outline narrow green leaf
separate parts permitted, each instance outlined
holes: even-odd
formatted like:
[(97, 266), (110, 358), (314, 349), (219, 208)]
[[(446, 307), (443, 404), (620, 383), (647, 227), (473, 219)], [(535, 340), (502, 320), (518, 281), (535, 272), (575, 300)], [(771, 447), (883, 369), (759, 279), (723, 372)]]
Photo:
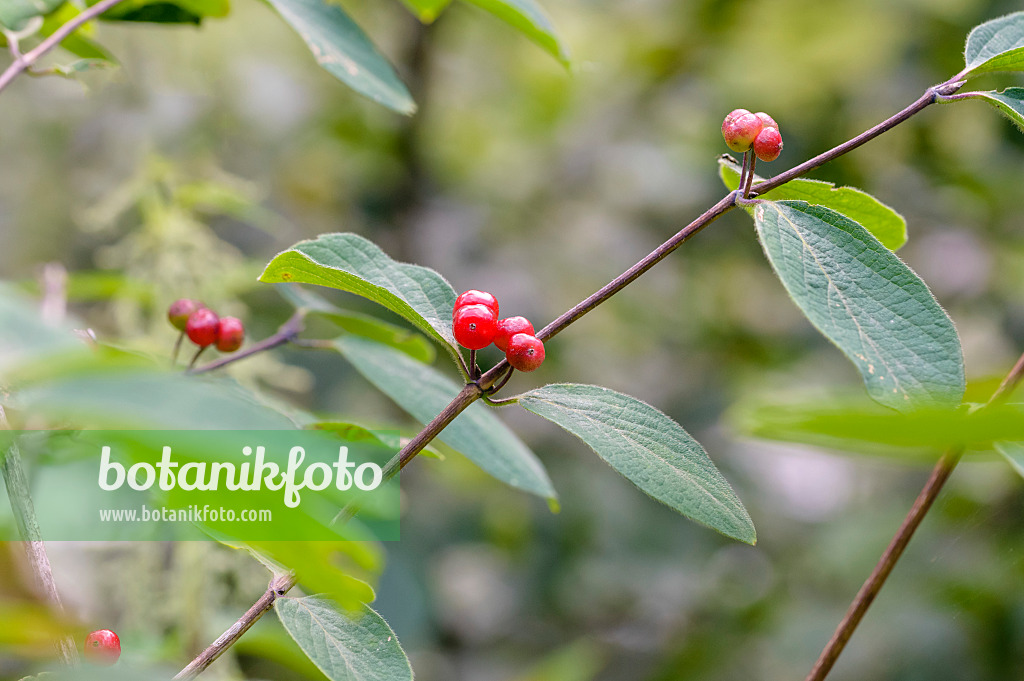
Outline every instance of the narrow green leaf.
[[(60, 43), (62, 48), (84, 60), (102, 60), (112, 65), (117, 63), (115, 58), (103, 47), (88, 37), (91, 32), (88, 24), (72, 33)], [(40, 30), (40, 36), (49, 36), (81, 12), (73, 4), (64, 4), (59, 10), (46, 17)]]
[[(227, 16), (230, 10), (230, 0), (126, 0), (102, 14), (101, 18), (110, 21), (148, 22), (157, 23), (186, 23), (199, 24), (206, 17), (219, 18)], [(87, 5), (95, 5), (100, 0), (87, 0)]]
[[(802, 200), (814, 205), (826, 206), (844, 215), (863, 226), (889, 249), (895, 251), (907, 242), (907, 228), (905, 219), (896, 211), (863, 190), (849, 186), (836, 188), (833, 183), (817, 180), (798, 178), (767, 192), (759, 197), (769, 200)], [(728, 154), (719, 158), (721, 180), (729, 190), (736, 190), (739, 184), (740, 169), (734, 158)], [(766, 181), (755, 174), (753, 186)]]
[(413, 674), (409, 661), (401, 647), (393, 630), (376, 612), (367, 607), (357, 613), (344, 613), (328, 600), (314, 596), (300, 598), (284, 598), (277, 601), (274, 608), (285, 629), (320, 670), (332, 681), (412, 681)]
[(870, 396), (881, 404), (903, 411), (928, 406), (957, 407), (966, 389), (961, 346), (952, 322), (917, 275), (860, 225), (830, 209), (801, 201), (759, 202), (754, 211), (755, 225), (766, 255), (791, 297), (812, 324), (843, 351), (861, 373)]
[(964, 99), (978, 99), (984, 101), (993, 106), (1006, 115), (1024, 133), (1024, 88), (1018, 87), (1012, 87), (1000, 92), (992, 91), (969, 93), (954, 101), (960, 101)]
[(989, 21), (975, 27), (968, 36), (965, 49), (965, 69), (961, 75), (966, 78), (989, 72), (1000, 71), (1017, 71), (1024, 70), (1024, 12), (1016, 12)]
[(52, 12), (62, 5), (65, 0), (1, 0), (0, 5), (0, 24), (15, 31), (21, 29), (25, 21), (37, 16), (44, 16)]
[(340, 309), (321, 297), (297, 285), (279, 284), (278, 288), (282, 295), (298, 308), (304, 308), (312, 315), (320, 316), (330, 321), (346, 332), (379, 342), (399, 350), (424, 363), (432, 363), (436, 356), (434, 346), (417, 333), (405, 328), (379, 320), (374, 317)]
[(436, 20), (443, 10), (449, 6), (452, 0), (401, 0), (406, 7), (423, 23), (428, 24)]
[(383, 305), (412, 323), (430, 337), (440, 343), (453, 355), (457, 354), (451, 320), (456, 294), (449, 283), (437, 272), (426, 267), (396, 262), (373, 243), (351, 232), (321, 235), (315, 240), (303, 241), (275, 257), (267, 266), (259, 280), (266, 282), (293, 282), (314, 284), (351, 292)]
[(390, 63), (384, 58), (357, 24), (337, 5), (328, 4), (322, 0), (267, 0), (307, 44), (320, 66), (361, 94), (399, 113), (410, 115), (415, 112), (416, 106), (406, 87), (398, 77)]
[[(477, 401), (464, 411), (439, 435), (439, 439), (464, 455), (485, 471), (502, 482), (534, 494), (551, 499), (556, 498), (556, 493), (542, 464), (511, 430), (487, 407)], [(335, 342), (339, 350), (361, 374), (421, 423), (426, 424), (441, 412), (461, 390), (459, 386), (432, 368), (388, 347), (358, 337), (344, 337)]]
[(499, 18), (519, 31), (557, 59), (565, 66), (570, 66), (570, 56), (567, 48), (558, 35), (552, 23), (540, 5), (534, 0), (463, 0), (466, 2), (475, 5)]
[(995, 444), (995, 448), (1005, 459), (1018, 474), (1024, 477), (1024, 441), (1019, 442), (999, 442)]
[(559, 425), (582, 440), (615, 469), (647, 494), (684, 515), (730, 537), (752, 544), (757, 540), (751, 518), (725, 479), (713, 464), (700, 444), (668, 416), (638, 399), (598, 386), (571, 384), (552, 384), (526, 393), (518, 401), (522, 407)]
[(817, 396), (813, 399), (781, 402), (774, 396), (761, 401), (756, 400), (738, 403), (730, 412), (729, 421), (742, 435), (787, 442), (796, 442), (869, 455), (934, 461), (936, 451), (962, 446), (974, 449), (989, 449), (998, 440), (1024, 439), (1024, 404), (997, 405), (971, 411), (966, 405), (956, 409), (924, 408), (905, 413), (896, 412), (862, 398)]

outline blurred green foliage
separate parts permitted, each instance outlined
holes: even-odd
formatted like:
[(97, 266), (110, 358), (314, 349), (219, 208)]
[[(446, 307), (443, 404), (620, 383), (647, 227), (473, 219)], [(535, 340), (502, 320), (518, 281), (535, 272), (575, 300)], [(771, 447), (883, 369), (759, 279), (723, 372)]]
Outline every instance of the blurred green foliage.
[[(455, 4), (425, 27), (398, 3), (342, 3), (398, 68), (421, 110), (409, 119), (360, 99), (310, 62), (306, 46), (260, 3), (235, 3), (230, 17), (193, 26), (105, 25), (92, 37), (120, 59), (121, 68), (86, 74), (78, 81), (20, 78), (0, 98), (0, 277), (36, 291), (41, 264), (55, 260), (68, 268), (70, 309), (101, 338), (138, 351), (168, 353), (175, 338), (162, 316), (172, 298), (195, 297), (245, 320), (253, 338), (269, 335), (290, 313), (288, 303), (256, 278), (266, 261), (298, 240), (334, 230), (363, 233), (392, 256), (436, 268), (459, 290), (478, 286), (496, 293), (504, 309), (543, 324), (625, 269), (719, 198), (720, 118), (734, 107), (768, 111), (781, 124), (787, 145), (779, 161), (757, 167), (767, 177), (868, 128), (962, 68), (963, 40), (972, 25), (1017, 8), (1009, 2), (946, 0), (884, 2), (593, 0), (546, 4), (576, 63), (572, 74), (517, 33), (471, 6)], [(766, 401), (859, 384), (855, 369), (801, 317), (766, 264), (747, 217), (738, 210), (714, 224), (648, 275), (551, 342), (543, 369), (515, 379), (513, 391), (556, 380), (604, 384), (659, 406), (699, 439), (750, 511), (759, 532), (757, 547), (737, 546), (646, 498), (564, 433), (526, 414), (501, 412), (544, 461), (561, 498), (562, 513), (553, 516), (543, 502), (500, 485), (457, 455), (419, 461), (404, 473), (403, 540), (386, 546), (387, 562), (375, 605), (403, 642), (419, 679), (665, 680), (802, 679), (916, 494), (927, 471), (913, 464), (758, 442), (739, 437), (722, 416), (741, 397)], [(929, 284), (958, 327), (972, 381), (1004, 373), (1024, 346), (1024, 241), (1019, 188), (1024, 180), (1024, 136), (985, 105), (939, 106), (813, 174), (815, 178), (863, 188), (907, 218), (909, 241), (899, 254)], [(1024, 498), (1021, 481), (1004, 462), (967, 462), (956, 473), (830, 679), (931, 680), (1024, 678)], [(57, 582), (79, 621), (119, 630), (129, 658), (180, 666), (242, 612), (266, 585), (266, 571), (245, 555), (208, 544), (53, 547)], [(232, 366), (234, 378), (329, 420), (415, 426), (336, 355), (286, 349)], [(207, 672), (209, 678), (318, 679), (269, 620), (253, 630), (275, 650), (248, 644)], [(22, 654), (0, 656), (0, 678), (17, 678), (33, 669)], [(349, 296), (331, 295), (339, 306), (403, 322)], [(978, 87), (1007, 87), (1019, 76), (979, 78)]]

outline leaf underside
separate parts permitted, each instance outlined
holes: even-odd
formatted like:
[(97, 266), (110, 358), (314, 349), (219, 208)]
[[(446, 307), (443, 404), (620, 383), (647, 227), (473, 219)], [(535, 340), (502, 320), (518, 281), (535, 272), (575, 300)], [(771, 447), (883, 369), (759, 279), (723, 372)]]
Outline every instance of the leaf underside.
[(965, 69), (962, 75), (968, 77), (990, 72), (1024, 70), (1024, 12), (1016, 12), (986, 22), (974, 28), (968, 36), (965, 48)]

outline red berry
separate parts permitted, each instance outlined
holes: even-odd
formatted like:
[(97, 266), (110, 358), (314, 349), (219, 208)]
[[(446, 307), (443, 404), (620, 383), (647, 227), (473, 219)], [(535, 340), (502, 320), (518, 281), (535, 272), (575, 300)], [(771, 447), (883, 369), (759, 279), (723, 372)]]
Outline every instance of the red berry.
[(472, 350), (481, 349), (491, 344), (497, 332), (497, 316), (491, 308), (483, 304), (469, 304), (457, 309), (454, 316), (454, 332), (455, 338), (460, 345)]
[(722, 132), (727, 146), (735, 152), (746, 152), (764, 125), (757, 115), (749, 113), (743, 113), (731, 118), (727, 117), (723, 123)]
[(472, 289), (466, 291), (457, 297), (453, 310), (453, 314), (463, 307), (475, 304), (481, 304), (486, 306), (492, 310), (496, 319), (499, 314), (499, 305), (496, 297), (487, 292)]
[(758, 159), (765, 162), (773, 161), (779, 157), (783, 147), (783, 142), (780, 133), (776, 128), (769, 127), (762, 130), (753, 142), (753, 149)]
[(725, 118), (723, 122), (723, 135), (725, 132), (726, 126), (733, 120), (737, 117), (744, 114), (748, 114), (752, 113), (748, 110), (739, 108), (730, 112)]
[(198, 301), (190, 299), (178, 299), (169, 306), (167, 315), (170, 322), (177, 330), (185, 331), (189, 316), (196, 311), (204, 307), (202, 303)]
[(510, 365), (516, 369), (525, 372), (535, 371), (543, 363), (545, 356), (545, 350), (542, 341), (531, 334), (519, 333), (512, 336), (509, 341), (506, 353), (506, 358)]
[(773, 118), (766, 113), (762, 112), (758, 112), (753, 115), (757, 116), (762, 123), (762, 128), (768, 128), (770, 127), (779, 130), (779, 126), (778, 125)]
[(504, 352), (508, 350), (508, 343), (511, 337), (518, 333), (534, 334), (534, 328), (530, 322), (525, 317), (519, 316), (498, 320), (497, 331), (494, 342), (498, 349)]
[(219, 351), (227, 353), (233, 352), (239, 349), (242, 345), (245, 333), (243, 324), (240, 320), (234, 317), (224, 317), (219, 319), (216, 341), (216, 346)]
[(83, 652), (86, 659), (95, 665), (110, 666), (118, 661), (121, 651), (121, 646), (118, 636), (112, 631), (108, 629), (94, 631), (87, 636)]
[(197, 345), (201, 347), (205, 347), (214, 343), (217, 339), (219, 324), (219, 318), (217, 314), (205, 307), (194, 312), (188, 319), (186, 327), (186, 332), (190, 340)]

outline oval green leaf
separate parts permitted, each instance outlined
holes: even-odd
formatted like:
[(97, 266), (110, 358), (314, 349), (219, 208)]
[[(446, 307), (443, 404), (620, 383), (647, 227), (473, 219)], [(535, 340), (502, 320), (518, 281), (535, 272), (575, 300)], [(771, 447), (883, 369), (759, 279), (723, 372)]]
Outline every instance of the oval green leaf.
[(1024, 70), (1024, 12), (1016, 12), (989, 21), (975, 27), (968, 36), (965, 49), (965, 69), (959, 76), (966, 78), (989, 72), (1000, 71), (1017, 71)]
[(522, 407), (555, 423), (581, 439), (616, 470), (647, 494), (684, 515), (725, 535), (750, 544), (755, 544), (756, 534), (751, 518), (728, 483), (711, 461), (702, 447), (679, 424), (657, 409), (633, 397), (598, 386), (571, 384), (553, 384), (525, 393), (518, 401)]
[(785, 288), (809, 321), (844, 352), (862, 374), (869, 395), (881, 404), (901, 411), (928, 406), (949, 407), (958, 405), (966, 388), (961, 347), (954, 325), (919, 277), (859, 224), (830, 209), (800, 201), (764, 202), (756, 205), (754, 215), (756, 228), (766, 255)]
[(464, 0), (492, 14), (517, 30), (557, 59), (568, 68), (570, 64), (570, 56), (567, 48), (558, 35), (551, 21), (541, 6), (534, 0)]
[(376, 612), (366, 606), (361, 612), (344, 613), (328, 600), (314, 596), (300, 598), (283, 598), (276, 601), (275, 610), (285, 629), (315, 665), (332, 681), (412, 681), (413, 674), (409, 661), (401, 647), (393, 630)]
[(447, 349), (453, 356), (457, 354), (451, 320), (456, 294), (449, 283), (433, 269), (395, 261), (367, 239), (351, 233), (336, 233), (301, 242), (275, 257), (267, 266), (259, 280), (266, 282), (291, 282), (315, 284), (354, 293), (381, 304), (409, 321)]
[(398, 77), (390, 63), (384, 58), (357, 24), (337, 5), (318, 0), (267, 0), (306, 43), (320, 66), (361, 94), (399, 113), (410, 115), (415, 112), (416, 106), (407, 88)]
[(966, 93), (962, 96), (958, 96), (956, 100), (945, 100), (949, 101), (959, 101), (965, 99), (979, 99), (988, 103), (1007, 116), (1024, 133), (1024, 88), (1018, 87), (1012, 87), (1001, 92), (991, 91)]
[[(767, 192), (759, 197), (769, 200), (801, 200), (816, 205), (822, 205), (841, 213), (864, 227), (890, 250), (896, 251), (907, 242), (907, 228), (905, 219), (896, 211), (873, 196), (857, 188), (846, 186), (837, 188), (833, 183), (817, 180), (797, 178)], [(733, 157), (727, 154), (719, 158), (720, 176), (726, 187), (731, 190), (739, 188), (740, 168)], [(765, 180), (755, 174), (753, 186)]]
[[(478, 402), (471, 405), (441, 432), (438, 438), (465, 456), (486, 472), (506, 484), (549, 499), (555, 499), (557, 495), (543, 466), (532, 451), (488, 408)], [(434, 369), (388, 347), (357, 337), (344, 337), (334, 342), (338, 349), (359, 372), (418, 421), (425, 424), (439, 414), (460, 391), (460, 386)]]

